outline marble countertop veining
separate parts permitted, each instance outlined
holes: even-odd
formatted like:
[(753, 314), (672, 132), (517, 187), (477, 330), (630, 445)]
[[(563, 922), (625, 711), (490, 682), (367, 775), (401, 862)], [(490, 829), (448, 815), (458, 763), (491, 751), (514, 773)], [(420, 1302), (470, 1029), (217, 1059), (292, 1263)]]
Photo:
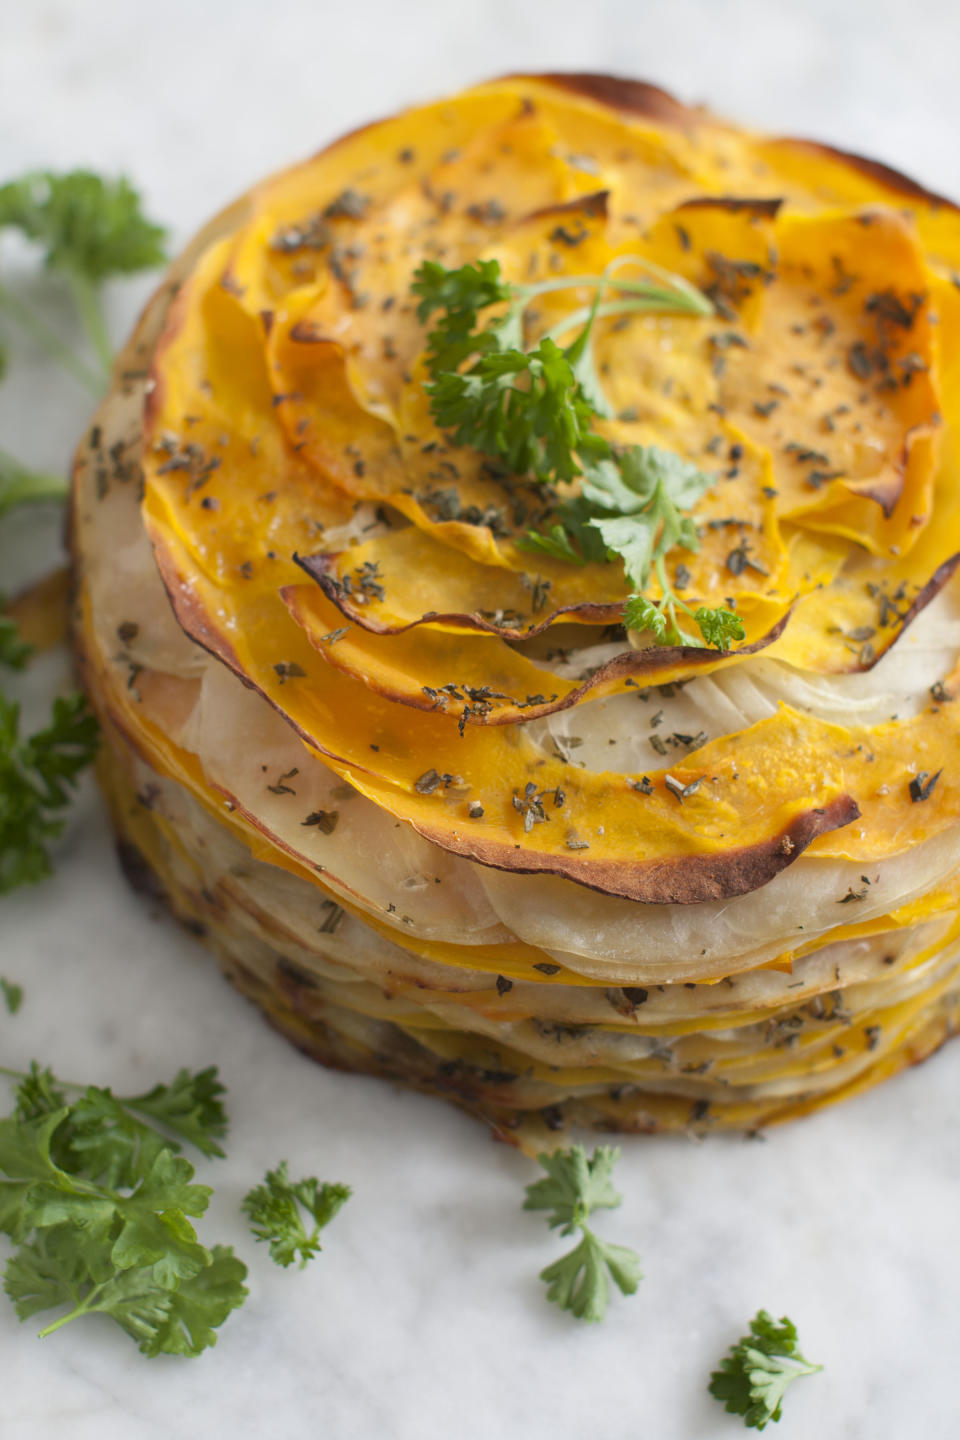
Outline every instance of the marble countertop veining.
[[(705, 1393), (708, 1372), (759, 1305), (795, 1318), (807, 1353), (827, 1369), (791, 1392), (777, 1440), (953, 1440), (958, 1432), (960, 1109), (960, 1044), (868, 1096), (756, 1141), (627, 1140), (617, 1177), (627, 1198), (604, 1232), (641, 1250), (646, 1275), (636, 1298), (615, 1297), (603, 1327), (582, 1327), (545, 1304), (537, 1274), (561, 1243), (519, 1205), (532, 1166), (452, 1109), (372, 1080), (324, 1072), (294, 1052), (221, 980), (207, 952), (125, 887), (93, 787), (87, 785), (68, 829), (55, 879), (0, 901), (0, 971), (27, 992), (19, 1016), (0, 1015), (1, 1063), (53, 1062), (61, 1073), (134, 1091), (185, 1066), (219, 1065), (230, 1090), (230, 1159), (201, 1167), (217, 1191), (204, 1236), (235, 1244), (250, 1264), (250, 1298), (199, 1361), (146, 1360), (105, 1321), (72, 1326), (43, 1343), (0, 1302), (0, 1437), (4, 1440), (485, 1440), (720, 1440), (743, 1432)], [(179, 240), (249, 181), (370, 117), (490, 74), (523, 69), (602, 69), (649, 78), (756, 126), (831, 140), (901, 166), (935, 188), (960, 195), (960, 12), (939, 0), (809, 0), (802, 6), (775, 0), (406, 0), (276, 0), (166, 0), (162, 7), (122, 0), (9, 0), (0, 7), (0, 178), (32, 165), (129, 171)], [(329, 1231), (323, 1255), (303, 1273), (278, 1271), (245, 1234), (237, 1203), (266, 1168), (286, 1155), (296, 1170), (350, 1182), (355, 1194)], [(23, 350), (0, 394), (1, 444), (36, 465), (62, 465), (87, 416), (84, 397)], [(14, 519), (0, 538), (0, 585), (8, 589), (55, 553), (57, 524)], [(130, 282), (112, 294), (111, 321), (118, 335), (129, 325), (148, 286)], [(55, 682), (58, 659), (47, 660), (27, 683), (36, 692)]]

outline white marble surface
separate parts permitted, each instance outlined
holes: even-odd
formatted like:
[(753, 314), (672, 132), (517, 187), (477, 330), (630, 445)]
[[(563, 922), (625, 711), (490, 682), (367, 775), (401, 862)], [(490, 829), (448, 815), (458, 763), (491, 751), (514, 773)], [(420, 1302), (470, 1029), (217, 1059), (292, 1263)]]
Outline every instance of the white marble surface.
[[(251, 1264), (250, 1299), (200, 1361), (146, 1360), (106, 1324), (77, 1325), (40, 1344), (0, 1301), (0, 1434), (4, 1440), (314, 1440), (639, 1440), (705, 1440), (744, 1433), (704, 1392), (710, 1367), (760, 1304), (793, 1317), (824, 1375), (796, 1387), (778, 1432), (786, 1440), (950, 1440), (958, 1434), (960, 1044), (870, 1096), (757, 1142), (628, 1141), (618, 1175), (628, 1198), (605, 1232), (640, 1249), (647, 1277), (633, 1300), (615, 1299), (604, 1327), (582, 1328), (545, 1304), (536, 1272), (560, 1250), (540, 1220), (519, 1210), (531, 1166), (448, 1108), (369, 1080), (325, 1073), (293, 1053), (220, 980), (206, 953), (125, 889), (95, 796), (87, 790), (69, 829), (55, 880), (0, 902), (0, 972), (25, 985), (25, 1007), (14, 1020), (0, 1013), (0, 1063), (20, 1065), (37, 1055), (63, 1072), (130, 1091), (185, 1065), (219, 1064), (230, 1089), (230, 1160), (202, 1168), (218, 1189), (205, 1236), (234, 1242)], [(905, 167), (932, 185), (960, 195), (959, 12), (944, 0), (807, 0), (802, 6), (761, 0), (479, 0), (327, 1), (173, 0), (151, 7), (133, 0), (0, 0), (0, 177), (31, 164), (129, 170), (179, 239), (255, 176), (392, 107), (510, 68), (604, 68), (651, 78), (757, 125), (835, 140)], [(304, 1273), (279, 1271), (245, 1237), (236, 1206), (245, 1189), (282, 1155), (298, 1170), (352, 1183), (356, 1194), (331, 1229), (325, 1253)], [(0, 390), (1, 443), (37, 464), (61, 465), (85, 419), (85, 398), (20, 353), (18, 370)], [(56, 544), (51, 524), (36, 539), (18, 524), (0, 542), (0, 584), (9, 585)], [(144, 291), (133, 284), (112, 297), (118, 334)], [(51, 664), (30, 685), (51, 683)]]

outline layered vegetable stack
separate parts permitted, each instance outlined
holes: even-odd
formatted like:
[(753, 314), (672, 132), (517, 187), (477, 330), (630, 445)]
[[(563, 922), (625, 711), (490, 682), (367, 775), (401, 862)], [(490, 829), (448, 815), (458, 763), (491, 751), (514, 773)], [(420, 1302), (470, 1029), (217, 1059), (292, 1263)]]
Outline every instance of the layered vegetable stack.
[[(569, 1122), (626, 1130), (760, 1126), (853, 1092), (930, 1053), (957, 1025), (960, 1012), (960, 705), (954, 703), (960, 619), (954, 574), (960, 543), (960, 212), (891, 171), (811, 144), (751, 136), (640, 84), (579, 77), (509, 78), (359, 131), (252, 191), (198, 236), (147, 310), (78, 456), (73, 527), (79, 587), (75, 630), (84, 676), (107, 735), (101, 776), (127, 857), (211, 943), (227, 973), (296, 1043), (325, 1063), (387, 1075), (455, 1100), (526, 1143)], [(510, 356), (502, 365), (508, 293), (530, 296), (511, 321)], [(462, 287), (492, 289), (471, 311)]]

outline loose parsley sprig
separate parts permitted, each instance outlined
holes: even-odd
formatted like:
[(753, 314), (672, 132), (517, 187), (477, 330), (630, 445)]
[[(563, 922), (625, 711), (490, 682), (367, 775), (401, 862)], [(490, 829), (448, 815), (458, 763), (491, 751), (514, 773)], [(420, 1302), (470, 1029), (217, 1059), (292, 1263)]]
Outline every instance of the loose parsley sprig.
[[(134, 1338), (144, 1354), (196, 1355), (216, 1342), (216, 1329), (244, 1299), (246, 1268), (226, 1246), (203, 1247), (191, 1222), (205, 1212), (212, 1190), (192, 1183), (194, 1171), (165, 1132), (172, 1130), (209, 1154), (222, 1154), (215, 1140), (226, 1125), (215, 1071), (180, 1072), (173, 1082), (127, 1101), (116, 1099), (109, 1090), (91, 1086), (72, 1104), (65, 1097), (68, 1086), (34, 1064), (27, 1073), (3, 1071), (19, 1078), (15, 1114), (0, 1121), (0, 1226), (17, 1248), (4, 1269), (4, 1286), (22, 1319), (53, 1308), (65, 1312), (39, 1332), (42, 1337), (87, 1314), (106, 1313)], [(158, 1114), (163, 1131), (138, 1117)]]
[(0, 993), (2, 993), (4, 1003), (9, 1014), (14, 1015), (20, 1010), (23, 1001), (24, 993), (22, 986), (0, 975)]
[[(617, 451), (592, 426), (596, 416), (609, 414), (593, 353), (596, 319), (645, 312), (710, 315), (712, 303), (689, 283), (639, 257), (620, 257), (601, 275), (563, 276), (525, 286), (503, 281), (497, 260), (484, 260), (452, 270), (427, 260), (417, 270), (412, 288), (419, 297), (418, 316), (425, 323), (440, 315), (429, 335), (426, 363), (432, 380), (426, 387), (435, 421), (460, 444), (469, 445), (498, 460), (510, 473), (553, 484), (580, 480), (579, 493), (554, 505), (557, 520), (546, 532), (528, 531), (517, 546), (575, 564), (619, 559), (637, 592), (628, 601), (624, 618), (628, 628), (646, 631), (660, 644), (712, 645), (722, 650), (745, 635), (740, 619), (729, 609), (690, 608), (673, 590), (664, 559), (676, 545), (691, 551), (700, 548), (695, 525), (681, 510), (691, 508), (714, 480), (677, 455), (650, 446)], [(524, 349), (524, 315), (531, 302), (543, 293), (577, 287), (595, 290), (592, 304), (568, 315), (531, 350)], [(649, 273), (642, 279), (625, 279), (614, 272), (627, 264), (641, 265)], [(657, 602), (642, 595), (654, 573), (663, 592)], [(480, 313), (491, 307), (505, 307), (483, 327)], [(616, 301), (600, 303), (606, 288), (619, 292)], [(556, 342), (573, 330), (574, 338), (564, 349)]]
[(110, 181), (90, 171), (76, 170), (68, 173), (32, 172), (0, 187), (0, 229), (13, 228), (42, 248), (46, 267), (64, 276), (98, 359), (99, 371), (74, 353), (22, 298), (7, 286), (0, 286), (0, 310), (94, 393), (101, 393), (112, 363), (112, 348), (102, 312), (100, 297), (103, 284), (111, 277), (155, 267), (165, 260), (164, 230), (143, 216), (139, 194), (125, 177)]
[(575, 1145), (568, 1150), (539, 1155), (538, 1160), (548, 1176), (526, 1187), (525, 1210), (549, 1210), (549, 1227), (560, 1227), (561, 1236), (581, 1232), (580, 1242), (572, 1251), (544, 1269), (539, 1277), (548, 1285), (547, 1299), (587, 1322), (599, 1322), (604, 1318), (608, 1300), (608, 1273), (624, 1295), (636, 1293), (641, 1277), (639, 1258), (633, 1250), (601, 1240), (585, 1222), (595, 1210), (618, 1208), (623, 1198), (612, 1186), (611, 1173), (620, 1153), (618, 1148), (598, 1146), (589, 1160), (582, 1145)]
[(61, 833), (64, 822), (61, 813), (69, 803), (80, 773), (92, 762), (98, 745), (99, 727), (83, 695), (78, 693), (54, 700), (50, 723), (24, 740), (19, 733), (19, 706), (0, 693), (0, 895), (21, 884), (37, 882), (52, 872), (47, 844)]
[[(270, 1256), (275, 1263), (286, 1269), (299, 1255), (301, 1270), (320, 1249), (319, 1233), (335, 1216), (352, 1193), (350, 1187), (336, 1183), (320, 1183), (314, 1176), (294, 1182), (289, 1179), (287, 1161), (282, 1161), (275, 1170), (266, 1172), (264, 1183), (250, 1190), (243, 1200), (241, 1207), (250, 1218), (250, 1227), (257, 1240), (269, 1242)], [(316, 1222), (310, 1234), (304, 1224), (302, 1210)]]
[(718, 1400), (725, 1403), (726, 1412), (743, 1416), (745, 1427), (762, 1431), (769, 1422), (778, 1422), (781, 1417), (784, 1394), (793, 1380), (821, 1371), (823, 1366), (808, 1362), (798, 1350), (796, 1326), (785, 1316), (776, 1322), (768, 1312), (761, 1309), (750, 1323), (750, 1333), (742, 1337), (720, 1364), (720, 1368), (711, 1375), (709, 1391)]

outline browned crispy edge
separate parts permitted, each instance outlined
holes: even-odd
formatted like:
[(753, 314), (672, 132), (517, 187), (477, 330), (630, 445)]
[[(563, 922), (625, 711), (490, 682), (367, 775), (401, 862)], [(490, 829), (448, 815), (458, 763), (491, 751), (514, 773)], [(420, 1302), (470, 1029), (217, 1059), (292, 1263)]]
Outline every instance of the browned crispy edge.
[(330, 578), (339, 552), (326, 552), (304, 557), (295, 552), (292, 558), (319, 587), (345, 617), (374, 634), (399, 634), (421, 625), (450, 624), (512, 640), (531, 639), (541, 634), (563, 616), (583, 624), (616, 624), (622, 619), (623, 601), (606, 603), (585, 602), (558, 608), (541, 621), (528, 627), (497, 625), (476, 612), (427, 612), (416, 620), (397, 625), (389, 625), (366, 614), (337, 593), (336, 582)]
[(658, 121), (685, 127), (700, 123), (707, 118), (705, 111), (691, 107), (680, 101), (667, 91), (649, 82), (590, 72), (547, 72), (539, 74), (515, 73), (502, 77), (508, 80), (525, 80), (549, 84), (596, 101), (615, 110), (626, 111)]
[[(537, 81), (584, 96), (616, 110), (628, 112), (682, 128), (690, 128), (699, 124), (718, 122), (705, 108), (689, 106), (662, 88), (643, 81), (588, 72), (549, 72), (538, 75), (511, 75), (503, 78)], [(957, 202), (927, 188), (911, 177), (884, 163), (845, 149), (802, 137), (770, 137), (778, 144), (825, 155), (844, 163), (890, 189), (894, 193), (927, 203), (933, 207), (960, 211)]]
[(776, 137), (776, 143), (791, 148), (819, 153), (842, 162), (884, 185), (897, 194), (926, 203), (935, 209), (947, 209), (954, 212), (960, 212), (960, 205), (950, 198), (930, 190), (906, 174), (880, 161), (821, 142), (800, 137)]
[[(658, 679), (678, 664), (694, 670), (764, 649), (780, 637), (790, 618), (792, 607), (772, 628), (754, 642), (724, 653), (700, 646), (651, 646), (645, 649), (627, 649), (598, 668), (590, 677), (564, 696), (521, 708), (515, 699), (483, 716), (466, 712), (465, 723), (491, 725), (522, 724), (575, 706), (594, 693), (619, 681), (640, 680), (646, 685), (661, 683)], [(322, 646), (304, 624), (296, 596), (297, 586), (285, 586), (279, 591), (283, 601), (314, 647), (328, 663), (362, 681), (377, 693), (393, 701), (426, 711), (436, 711), (438, 702), (423, 692), (403, 691), (377, 680), (345, 663), (342, 650), (334, 645)], [(338, 603), (337, 607), (345, 617), (353, 618), (353, 611)], [(543, 680), (546, 685), (551, 681), (551, 672), (544, 670)], [(397, 627), (402, 631), (413, 626)]]
[(859, 817), (860, 811), (855, 798), (841, 794), (827, 805), (802, 812), (778, 835), (749, 846), (739, 846), (720, 854), (671, 857), (659, 860), (595, 860), (537, 853), (535, 865), (530, 856), (516, 849), (458, 832), (447, 834), (415, 821), (410, 822), (419, 833), (441, 847), (489, 867), (521, 874), (550, 873), (597, 891), (646, 904), (695, 904), (733, 898), (761, 888), (795, 860), (817, 836), (844, 827)]
[(781, 197), (763, 198), (722, 195), (720, 196), (698, 196), (682, 202), (676, 207), (678, 211), (710, 209), (724, 210), (733, 213), (749, 212), (754, 218), (775, 219), (784, 201)]

